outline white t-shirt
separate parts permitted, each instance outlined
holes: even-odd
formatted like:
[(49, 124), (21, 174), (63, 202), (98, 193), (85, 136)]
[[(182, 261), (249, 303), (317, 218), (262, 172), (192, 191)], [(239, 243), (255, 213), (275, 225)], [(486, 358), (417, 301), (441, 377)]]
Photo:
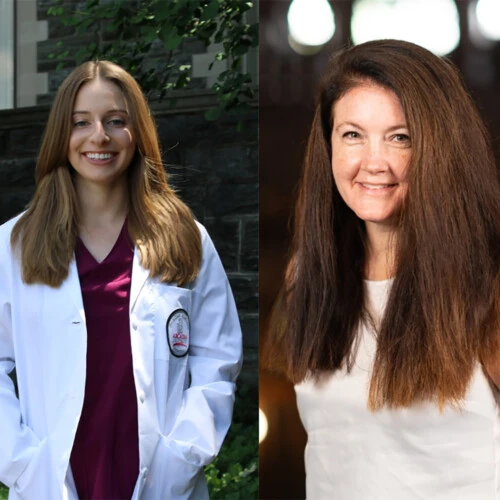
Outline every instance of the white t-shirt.
[[(363, 326), (355, 364), (349, 374), (340, 370), (317, 383), (309, 379), (295, 386), (300, 416), (308, 435), (305, 457), (307, 499), (315, 500), (500, 500), (499, 472), (500, 452), (500, 420), (493, 392), (479, 364), (472, 379), (461, 410), (447, 408), (441, 413), (436, 405), (431, 402), (418, 404), (406, 409), (390, 410), (386, 409), (372, 413), (367, 409), (368, 390), (376, 347), (376, 337), (369, 327)], [(372, 313), (381, 317), (392, 280), (377, 282), (366, 281), (367, 294)]]

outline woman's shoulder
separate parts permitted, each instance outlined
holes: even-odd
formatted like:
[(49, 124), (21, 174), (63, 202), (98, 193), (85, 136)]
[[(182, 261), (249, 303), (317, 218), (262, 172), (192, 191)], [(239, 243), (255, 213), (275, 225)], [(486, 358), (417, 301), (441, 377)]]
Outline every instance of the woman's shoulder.
[(200, 269), (200, 273), (196, 281), (199, 282), (201, 275), (207, 275), (207, 273), (214, 277), (218, 275), (226, 277), (224, 269), (216, 248), (206, 228), (196, 220), (194, 220), (200, 233), (202, 249), (202, 264)]
[(208, 232), (203, 224), (201, 224), (198, 220), (194, 219), (195, 223), (200, 233), (202, 244), (204, 244), (208, 237), (209, 240), (210, 238)]
[(9, 280), (8, 276), (20, 275), (19, 270), (19, 260), (16, 252), (12, 252), (11, 241), (11, 233), (16, 223), (23, 214), (20, 214), (0, 225), (0, 288), (4, 291), (6, 290), (5, 285)]
[(213, 242), (205, 226), (195, 219), (196, 225), (200, 234), (202, 249), (202, 258), (206, 258), (207, 254), (213, 253), (217, 253)]
[(0, 225), (0, 248), (3, 252), (5, 249), (10, 247), (10, 239), (13, 228), (19, 219), (20, 219), (24, 212), (23, 212), (8, 220)]

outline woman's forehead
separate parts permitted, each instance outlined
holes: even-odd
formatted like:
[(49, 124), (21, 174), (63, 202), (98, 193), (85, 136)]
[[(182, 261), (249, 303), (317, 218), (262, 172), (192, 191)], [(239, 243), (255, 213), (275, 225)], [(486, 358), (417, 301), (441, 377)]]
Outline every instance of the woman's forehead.
[(118, 85), (112, 81), (100, 78), (97, 78), (83, 84), (78, 91), (76, 95), (73, 112), (86, 112), (98, 108), (106, 107), (128, 113), (128, 108), (127, 101), (122, 91)]

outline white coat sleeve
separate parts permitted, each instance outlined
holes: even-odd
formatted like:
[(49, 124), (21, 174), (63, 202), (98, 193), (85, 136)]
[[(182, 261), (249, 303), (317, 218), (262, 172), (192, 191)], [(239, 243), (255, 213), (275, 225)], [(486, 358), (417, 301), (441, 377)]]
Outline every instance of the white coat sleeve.
[(242, 336), (233, 296), (223, 267), (212, 242), (205, 229), (201, 227), (203, 250), (202, 267), (193, 287), (190, 323), (190, 343), (188, 366), (190, 385), (183, 395), (182, 405), (172, 430), (167, 437), (167, 444), (173, 454), (191, 466), (200, 467), (209, 464), (217, 454), (231, 423), (236, 379), (241, 368), (242, 346)]
[(22, 418), (19, 400), (16, 396), (13, 382), (9, 375), (15, 367), (15, 359), (11, 315), (10, 285), (11, 281), (10, 276), (11, 260), (10, 243), (6, 241), (4, 228), (0, 228), (0, 481), (11, 488), (28, 465), (40, 442), (30, 428), (25, 425)]

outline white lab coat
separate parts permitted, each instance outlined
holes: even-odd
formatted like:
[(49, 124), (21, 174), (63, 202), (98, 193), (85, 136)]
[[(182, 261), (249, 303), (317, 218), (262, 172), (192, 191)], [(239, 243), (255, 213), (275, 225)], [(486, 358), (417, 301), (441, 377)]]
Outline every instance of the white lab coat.
[[(205, 229), (200, 225), (203, 248), (202, 266), (198, 278), (187, 289), (165, 284), (149, 277), (149, 273), (140, 264), (137, 249), (134, 254), (130, 299), (131, 346), (138, 407), (140, 468), (133, 496), (133, 500), (198, 499), (209, 498), (202, 467), (210, 462), (217, 454), (231, 421), (236, 378), (241, 366), (241, 332), (233, 297), (220, 260)], [(0, 480), (10, 487), (9, 500), (39, 500), (78, 499), (69, 464), (70, 456), (83, 404), (86, 373), (86, 331), (84, 311), (76, 263), (71, 261), (68, 277), (58, 289), (39, 284), (27, 285), (22, 282), (18, 260), (13, 257), (9, 241), (14, 219), (0, 227)], [(173, 356), (168, 343), (165, 323), (176, 308), (188, 311), (190, 322), (190, 345), (188, 355), (180, 357)], [(16, 367), (19, 400), (8, 374)]]

